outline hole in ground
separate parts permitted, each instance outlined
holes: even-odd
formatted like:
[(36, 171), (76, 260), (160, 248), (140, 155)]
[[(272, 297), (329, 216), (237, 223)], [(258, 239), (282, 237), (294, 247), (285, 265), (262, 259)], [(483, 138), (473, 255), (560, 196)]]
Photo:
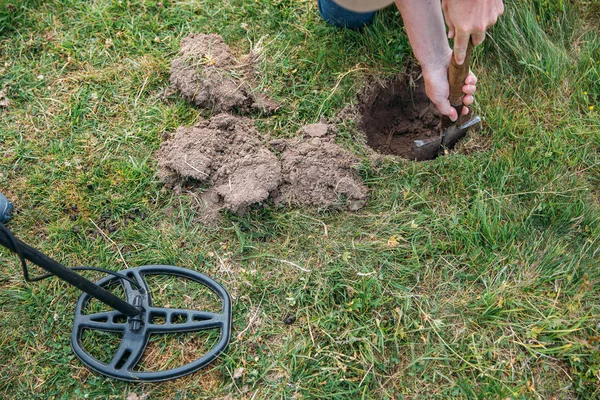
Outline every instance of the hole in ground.
[(441, 128), (440, 115), (436, 108), (426, 95), (423, 79), (415, 80), (420, 74), (414, 72), (383, 82), (379, 81), (368, 83), (359, 105), (359, 110), (361, 117), (361, 128), (366, 135), (368, 145), (376, 151), (383, 154), (396, 155), (412, 160), (416, 158), (412, 149), (413, 142), (438, 136)]

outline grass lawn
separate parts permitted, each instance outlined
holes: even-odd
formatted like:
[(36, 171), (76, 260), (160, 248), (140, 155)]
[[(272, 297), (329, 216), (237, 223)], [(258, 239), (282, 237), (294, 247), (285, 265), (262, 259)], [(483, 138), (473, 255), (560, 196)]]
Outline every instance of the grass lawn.
[[(313, 0), (90, 0), (0, 0), (0, 86), (11, 103), (0, 111), (0, 190), (21, 210), (8, 225), (18, 237), (68, 265), (92, 265), (116, 271), (145, 264), (172, 264), (201, 271), (227, 286), (234, 299), (232, 342), (226, 353), (206, 369), (176, 381), (157, 384), (133, 384), (107, 379), (88, 370), (71, 352), (69, 337), (78, 291), (55, 279), (25, 284), (16, 257), (0, 249), (0, 398), (124, 399), (131, 393), (157, 398), (252, 399), (356, 399), (360, 398), (411, 399), (600, 399), (600, 4), (594, 0), (506, 0), (507, 12), (476, 51), (473, 68), (479, 78), (476, 108), (485, 120), (483, 129), (464, 145), (477, 149), (420, 163), (390, 158), (371, 164), (356, 125), (342, 122), (337, 142), (361, 158), (360, 173), (371, 191), (368, 205), (356, 213), (294, 208), (258, 208), (242, 217), (228, 214), (215, 226), (200, 224), (195, 198), (165, 189), (156, 177), (156, 152), (164, 134), (210, 115), (173, 96), (165, 101), (160, 95), (168, 85), (170, 60), (176, 56), (181, 38), (192, 32), (217, 33), (240, 55), (262, 41), (263, 60), (258, 68), (261, 89), (282, 103), (281, 111), (270, 117), (255, 115), (257, 129), (276, 137), (292, 137), (301, 125), (336, 116), (347, 104), (353, 104), (367, 79), (394, 76), (413, 57), (397, 11), (380, 12), (374, 25), (360, 33), (326, 26), (320, 19)], [(174, 366), (210, 341), (182, 335), (152, 343), (156, 363)], [(197, 288), (183, 288), (168, 280), (156, 282), (167, 303), (169, 290), (197, 296)], [(290, 316), (297, 318), (293, 325), (283, 323)], [(97, 280), (101, 273), (83, 272)]]

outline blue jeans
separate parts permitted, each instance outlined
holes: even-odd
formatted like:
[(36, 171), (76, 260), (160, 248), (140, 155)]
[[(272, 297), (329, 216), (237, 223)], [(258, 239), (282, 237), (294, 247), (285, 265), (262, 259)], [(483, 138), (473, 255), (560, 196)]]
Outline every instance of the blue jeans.
[(323, 19), (328, 23), (335, 26), (356, 29), (364, 27), (372, 22), (375, 14), (375, 12), (360, 13), (348, 10), (338, 5), (332, 0), (318, 0), (319, 11)]
[(3, 223), (2, 224), (6, 222), (10, 219), (10, 215), (12, 211), (13, 207), (12, 203), (2, 194), (0, 192), (0, 223)]

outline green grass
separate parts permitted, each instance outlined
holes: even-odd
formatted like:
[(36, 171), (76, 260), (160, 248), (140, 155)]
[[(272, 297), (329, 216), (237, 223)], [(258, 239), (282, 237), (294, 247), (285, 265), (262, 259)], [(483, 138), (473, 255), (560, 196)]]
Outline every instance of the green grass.
[[(164, 189), (156, 179), (156, 152), (164, 134), (207, 115), (175, 97), (163, 102), (158, 96), (168, 85), (170, 60), (177, 54), (180, 39), (190, 32), (219, 32), (239, 55), (262, 41), (264, 61), (259, 65), (260, 87), (284, 105), (272, 118), (256, 116), (258, 128), (274, 137), (293, 136), (300, 125), (334, 115), (353, 102), (368, 77), (396, 75), (412, 57), (397, 11), (380, 12), (374, 25), (360, 33), (325, 26), (312, 1), (285, 0), (127, 1), (0, 1), (0, 88), (8, 88), (11, 107), (0, 111), (0, 190), (21, 209), (9, 226), (17, 236), (68, 265), (92, 265), (117, 270), (145, 264), (164, 263), (200, 270), (224, 284), (234, 296), (233, 341), (225, 354), (205, 370), (174, 382), (139, 385), (109, 380), (87, 370), (70, 351), (69, 334), (78, 291), (55, 279), (26, 285), (14, 256), (0, 251), (0, 398), (124, 398), (131, 392), (156, 398), (328, 398), (592, 399), (600, 397), (600, 72), (599, 8), (597, 2), (552, 0), (506, 1), (507, 11), (476, 54), (474, 68), (479, 78), (476, 109), (486, 118), (483, 131), (463, 146), (483, 149), (470, 155), (454, 154), (425, 164), (389, 159), (377, 164), (370, 162), (356, 127), (346, 121), (340, 128), (339, 143), (362, 157), (360, 172), (370, 189), (370, 204), (356, 214), (280, 208), (256, 209), (242, 217), (228, 215), (215, 227), (200, 224), (194, 198)], [(214, 337), (202, 338), (175, 337), (174, 356), (166, 356), (168, 343), (157, 341), (152, 348), (162, 366), (184, 359), (181, 347), (203, 349)], [(85, 339), (103, 357), (109, 348), (98, 346), (102, 337)], [(187, 293), (185, 287), (158, 281), (159, 287)], [(292, 326), (282, 323), (289, 314), (297, 318)], [(232, 379), (237, 368), (245, 368), (241, 379)], [(98, 234), (96, 224), (114, 243)]]

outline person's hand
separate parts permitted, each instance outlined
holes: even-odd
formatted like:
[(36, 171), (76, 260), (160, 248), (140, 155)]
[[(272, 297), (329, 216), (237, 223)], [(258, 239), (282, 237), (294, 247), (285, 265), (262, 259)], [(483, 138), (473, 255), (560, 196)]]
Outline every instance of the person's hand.
[(464, 62), (469, 41), (472, 40), (474, 46), (481, 44), (484, 41), (486, 30), (490, 27), (495, 24), (498, 18), (504, 11), (503, 0), (442, 0), (442, 6), (446, 23), (448, 27), (448, 39), (454, 38), (454, 49), (456, 62), (460, 65)]
[[(450, 51), (447, 56), (447, 62), (440, 65), (432, 69), (423, 69), (423, 75), (425, 83), (425, 87), (426, 93), (429, 98), (443, 115), (447, 115), (452, 121), (456, 121), (458, 117), (456, 109), (451, 106), (449, 99), (448, 67), (452, 56)], [(463, 102), (465, 106), (462, 110), (462, 115), (466, 115), (469, 111), (468, 107), (473, 103), (477, 80), (476, 76), (470, 71), (466, 79), (463, 88), (464, 97)]]

